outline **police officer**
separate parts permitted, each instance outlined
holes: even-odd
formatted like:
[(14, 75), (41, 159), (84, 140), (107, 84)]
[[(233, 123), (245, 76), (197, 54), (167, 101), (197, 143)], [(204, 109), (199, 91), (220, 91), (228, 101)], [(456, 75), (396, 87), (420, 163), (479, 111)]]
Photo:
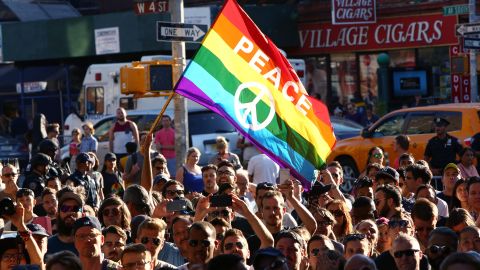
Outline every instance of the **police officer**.
[(48, 174), (56, 175), (59, 177), (62, 182), (67, 178), (70, 173), (70, 172), (69, 168), (65, 168), (63, 167), (55, 161), (56, 156), (59, 149), (59, 148), (58, 144), (54, 141), (50, 139), (43, 139), (38, 146), (39, 153), (43, 153), (47, 155), (51, 158), (52, 162), (50, 165), (50, 173)]
[(446, 128), (450, 123), (445, 119), (440, 117), (434, 118), (435, 130), (437, 135), (429, 140), (424, 153), (424, 159), (429, 162), (430, 167), (433, 174), (437, 176), (442, 174), (443, 168), (449, 163), (456, 163), (456, 155), (461, 151), (462, 147), (459, 142), (457, 138), (450, 135), (446, 132)]
[(38, 153), (32, 157), (31, 162), (31, 172), (25, 179), (23, 184), (23, 188), (27, 188), (33, 190), (36, 198), (38, 199), (43, 191), (45, 187), (46, 179), (47, 174), (49, 170), (49, 165), (51, 162), (51, 158), (47, 155), (42, 153)]
[(98, 207), (98, 196), (97, 192), (98, 188), (95, 182), (88, 174), (88, 172), (93, 165), (94, 161), (91, 156), (86, 153), (82, 152), (83, 153), (78, 154), (76, 158), (76, 169), (74, 173), (67, 177), (66, 182), (67, 185), (72, 185), (76, 187), (79, 186), (83, 186), (85, 190), (86, 194), (86, 199), (85, 203), (91, 206), (92, 208), (97, 209)]

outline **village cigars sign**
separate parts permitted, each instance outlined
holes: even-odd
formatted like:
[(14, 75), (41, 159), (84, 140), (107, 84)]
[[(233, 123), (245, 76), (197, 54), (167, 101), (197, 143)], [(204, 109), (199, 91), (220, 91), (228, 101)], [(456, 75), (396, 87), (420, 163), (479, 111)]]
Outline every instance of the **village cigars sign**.
[(407, 48), (425, 47), (457, 44), (458, 40), (455, 34), (455, 26), (457, 23), (457, 16), (444, 16), (440, 14), (427, 15), (378, 19), (377, 23), (371, 24), (343, 25), (334, 25), (330, 23), (313, 23), (299, 24), (299, 30), (300, 48), (290, 52), (297, 55), (328, 53), (392, 49)]
[(332, 0), (332, 24), (346, 24), (369, 23), (376, 23), (376, 0)]

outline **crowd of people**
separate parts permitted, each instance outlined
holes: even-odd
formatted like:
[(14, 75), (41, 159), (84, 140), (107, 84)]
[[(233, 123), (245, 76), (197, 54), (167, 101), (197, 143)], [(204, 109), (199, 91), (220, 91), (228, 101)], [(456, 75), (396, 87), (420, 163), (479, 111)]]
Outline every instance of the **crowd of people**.
[[(227, 139), (219, 137), (216, 142), (217, 153), (204, 167), (198, 164), (202, 152), (195, 148), (190, 148), (183, 164), (173, 164), (175, 139), (170, 117), (162, 118), (162, 128), (156, 135), (137, 131), (135, 123), (127, 121), (123, 110), (117, 110), (117, 120), (110, 132), (110, 152), (104, 157), (102, 169), (96, 154), (92, 125), (82, 126), (83, 138), (78, 135), (71, 140), (76, 142), (72, 167), (57, 163), (59, 143), (48, 137), (39, 143), (30, 161), (23, 183), (18, 182), (19, 170), (9, 163), (1, 169), (0, 214), (4, 223), (0, 244), (0, 269), (179, 269), (288, 269), (292, 270), (383, 269), (419, 270), (480, 269), (480, 179), (473, 161), (478, 152), (471, 148), (464, 148), (444, 130), (449, 121), (434, 119), (437, 134), (429, 143), (424, 157), (409, 155), (409, 137), (402, 135), (397, 137), (395, 150), (401, 155), (390, 166), (385, 163), (382, 146), (374, 147), (369, 153), (369, 164), (348, 193), (340, 189), (344, 179), (342, 165), (334, 161), (318, 172), (314, 183), (307, 185), (292, 177), (279, 181), (279, 167), (267, 156), (258, 152), (244, 137), (236, 143), (243, 150), (240, 156), (230, 152)], [(433, 175), (440, 175), (441, 183), (432, 183)]]

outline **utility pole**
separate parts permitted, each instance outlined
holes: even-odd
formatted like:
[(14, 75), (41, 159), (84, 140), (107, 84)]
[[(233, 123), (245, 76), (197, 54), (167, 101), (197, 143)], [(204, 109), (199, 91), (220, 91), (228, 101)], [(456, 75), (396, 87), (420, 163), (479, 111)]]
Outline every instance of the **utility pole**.
[[(478, 98), (478, 94), (477, 73), (476, 52), (476, 50), (470, 50), (470, 80), (471, 102), (477, 102)], [(476, 1), (474, 0), (469, 0), (469, 23), (474, 23), (477, 21), (476, 10)]]
[[(189, 143), (187, 108), (185, 98), (179, 95), (175, 95), (174, 100), (174, 110), (175, 114), (174, 118), (175, 140), (176, 166), (178, 167), (185, 162), (184, 161)], [(176, 84), (184, 70), (185, 64), (185, 42), (175, 41), (177, 42), (172, 42), (172, 59), (174, 60), (173, 75), (173, 83)], [(184, 9), (183, 0), (169, 0), (169, 4), (171, 15), (171, 21), (177, 23), (184, 23)]]

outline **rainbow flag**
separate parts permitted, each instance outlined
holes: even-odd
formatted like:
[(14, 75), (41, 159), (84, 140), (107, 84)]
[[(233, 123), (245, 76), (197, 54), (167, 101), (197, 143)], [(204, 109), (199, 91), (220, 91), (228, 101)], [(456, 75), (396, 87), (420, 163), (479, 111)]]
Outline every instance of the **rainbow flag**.
[(310, 182), (314, 177), (314, 170), (323, 166), (336, 141), (333, 133), (327, 108), (320, 102), (315, 102), (309, 97), (294, 70), (272, 41), (261, 32), (255, 24), (234, 0), (227, 0), (216, 20), (203, 41), (195, 56), (190, 62), (176, 86), (175, 92), (199, 103), (224, 117), (230, 122), (250, 141), (283, 167), (290, 168), (292, 175), (301, 180)]

